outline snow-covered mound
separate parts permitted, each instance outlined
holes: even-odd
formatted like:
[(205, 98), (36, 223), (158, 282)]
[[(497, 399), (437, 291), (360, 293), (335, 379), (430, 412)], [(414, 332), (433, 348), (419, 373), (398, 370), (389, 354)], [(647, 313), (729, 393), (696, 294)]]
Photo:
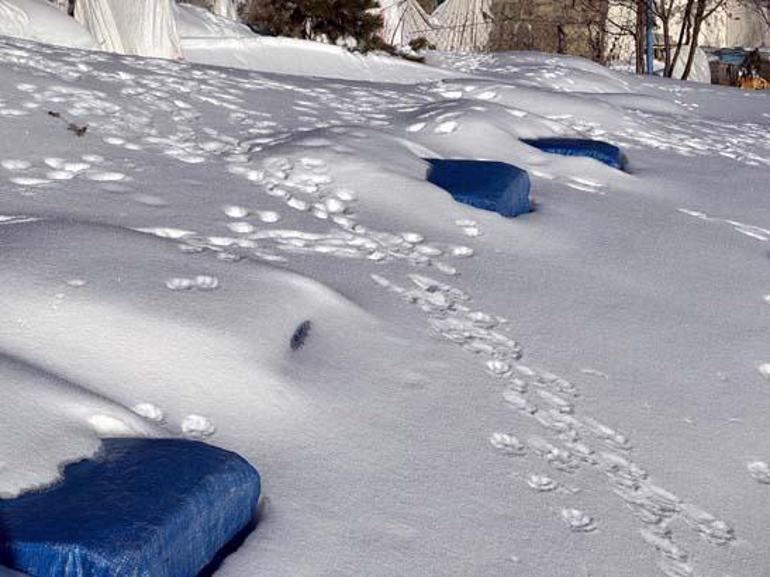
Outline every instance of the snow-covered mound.
[(164, 432), (124, 407), (61, 377), (4, 353), (0, 358), (0, 376), (5, 404), (12, 398), (14, 408), (3, 411), (0, 429), (3, 441), (0, 457), (3, 465), (0, 469), (0, 499), (18, 495), (21, 490), (45, 486), (59, 476), (59, 464), (92, 455), (99, 450), (100, 437), (134, 436), (157, 436)]
[(257, 36), (246, 26), (198, 7), (182, 4), (175, 6), (175, 15), (183, 53), (186, 59), (197, 63), (240, 68), (257, 71), (352, 80), (403, 83), (411, 83), (450, 76), (442, 70), (385, 55), (353, 53), (345, 48), (322, 43), (279, 37)]
[(96, 44), (86, 29), (45, 0), (0, 0), (0, 36), (8, 36), (78, 48), (95, 48)]
[(622, 93), (628, 92), (630, 87), (629, 80), (596, 63), (577, 57), (534, 52), (519, 53), (514, 59), (507, 53), (483, 53), (433, 52), (428, 55), (428, 63), (444, 68), (461, 72), (489, 77), (525, 86), (544, 87), (557, 91), (603, 93), (613, 92)]
[[(577, 573), (619, 576), (762, 575), (770, 561), (765, 505), (770, 487), (770, 427), (765, 408), (770, 380), (767, 174), (770, 167), (770, 117), (766, 95), (613, 73), (577, 59), (525, 54), (437, 56), (443, 78), (399, 85), (259, 72), (73, 50), (3, 39), (0, 48), (0, 256), (0, 392), (0, 490), (10, 493), (55, 481), (59, 464), (92, 454), (100, 438), (117, 432), (201, 438), (259, 463), (268, 499), (260, 528), (219, 570), (217, 575), (418, 575), (572, 577)], [(429, 183), (427, 158), (495, 160), (524, 168), (531, 175), (534, 212), (511, 220), (455, 202), (447, 192)], [(550, 155), (521, 141), (556, 136), (592, 138), (618, 145), (629, 158), (628, 174), (591, 159)], [(264, 40), (291, 71), (326, 66), (326, 49)], [(379, 73), (349, 54), (342, 72), (371, 80)], [(288, 62), (297, 53), (316, 63)]]
[(440, 70), (394, 57), (383, 55), (354, 53), (344, 48), (317, 42), (287, 38), (258, 36), (254, 35), (250, 38), (229, 37), (212, 39), (208, 38), (182, 38), (182, 50), (186, 59), (196, 63), (239, 68), (257, 71), (362, 81), (400, 83), (410, 83), (451, 76)]

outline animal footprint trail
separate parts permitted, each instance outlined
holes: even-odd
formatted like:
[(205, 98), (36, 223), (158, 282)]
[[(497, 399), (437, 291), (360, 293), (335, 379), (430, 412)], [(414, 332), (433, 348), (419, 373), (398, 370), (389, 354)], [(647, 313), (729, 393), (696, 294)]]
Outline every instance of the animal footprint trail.
[(580, 466), (579, 462), (570, 451), (561, 448), (551, 443), (542, 437), (534, 436), (528, 440), (528, 445), (532, 451), (546, 461), (549, 465), (558, 470), (567, 473), (573, 473), (578, 470)]
[(536, 492), (547, 493), (557, 490), (560, 486), (559, 482), (546, 475), (534, 474), (530, 474), (526, 481), (528, 486)]
[(159, 423), (163, 423), (166, 417), (164, 411), (155, 405), (144, 402), (136, 404), (133, 408), (133, 411), (139, 415), (151, 421)]
[(561, 512), (562, 519), (569, 529), (574, 532), (581, 533), (587, 533), (594, 532), (597, 528), (596, 521), (589, 515), (578, 509), (572, 508), (564, 508)]
[(502, 454), (510, 456), (523, 456), (527, 454), (525, 445), (517, 438), (513, 435), (506, 433), (494, 433), (489, 437), (489, 442), (495, 450)]
[[(524, 444), (512, 433), (493, 433), (488, 442), (499, 455), (521, 457), (532, 454), (561, 474), (576, 475), (592, 470), (604, 476), (610, 489), (638, 519), (642, 525), (640, 537), (660, 554), (658, 566), (665, 575), (693, 575), (694, 570), (689, 561), (689, 555), (676, 540), (668, 525), (677, 518), (707, 542), (718, 547), (729, 545), (736, 539), (732, 527), (699, 507), (688, 503), (651, 481), (649, 473), (628, 457), (633, 449), (630, 437), (596, 418), (582, 415), (576, 403), (580, 393), (571, 382), (550, 372), (534, 369), (520, 363), (521, 346), (498, 329), (506, 320), (471, 309), (469, 294), (446, 283), (421, 275), (409, 275), (413, 288), (402, 287), (379, 275), (371, 275), (375, 283), (426, 313), (429, 326), (437, 336), (461, 346), (467, 351), (482, 356), (483, 369), (492, 379), (505, 381), (503, 399), (518, 415), (536, 421), (557, 443), (542, 436), (532, 436)], [(564, 508), (561, 517), (572, 532), (594, 533), (600, 524), (595, 518), (576, 508)], [(549, 475), (531, 474), (526, 481), (528, 488), (547, 495), (561, 489), (559, 483)], [(598, 451), (592, 447), (595, 442), (604, 447)], [(753, 471), (762, 471), (757, 464)], [(471, 226), (464, 221), (460, 226)]]
[(666, 530), (658, 531), (646, 528), (639, 531), (642, 538), (646, 543), (654, 548), (664, 557), (668, 559), (682, 564), (688, 560), (689, 555), (670, 540), (670, 532)]
[(747, 464), (747, 469), (750, 476), (759, 483), (763, 484), (770, 485), (770, 466), (767, 462), (761, 461), (753, 461)]
[(212, 291), (217, 289), (220, 285), (218, 278), (207, 275), (199, 275), (193, 278), (174, 277), (167, 280), (165, 284), (167, 288), (173, 291), (189, 291), (193, 290), (206, 291)]
[[(262, 168), (257, 170), (238, 164), (229, 167), (231, 173), (244, 177), (261, 187), (267, 195), (280, 199), (292, 210), (305, 212), (319, 220), (327, 221), (336, 227), (326, 233), (310, 233), (292, 230), (259, 230), (253, 223), (239, 222), (230, 223), (227, 228), (240, 236), (228, 238), (221, 237), (204, 239), (202, 244), (236, 247), (249, 250), (252, 257), (274, 259), (273, 251), (299, 255), (316, 254), (348, 259), (364, 259), (383, 263), (395, 260), (402, 260), (413, 266), (434, 268), (445, 276), (455, 276), (458, 269), (441, 259), (448, 257), (465, 258), (473, 256), (473, 250), (468, 247), (427, 242), (423, 235), (413, 232), (395, 233), (373, 230), (359, 223), (353, 210), (357, 195), (352, 191), (335, 188), (327, 161), (308, 156), (301, 156), (291, 159), (284, 156), (272, 156), (263, 161)], [(252, 209), (236, 206), (223, 207), (228, 218), (241, 220), (252, 214)], [(253, 211), (254, 215), (265, 224), (277, 222), (281, 215), (272, 211)], [(308, 144), (306, 139), (298, 141), (299, 145)]]
[(182, 433), (186, 436), (195, 439), (203, 439), (211, 436), (216, 432), (216, 428), (212, 422), (207, 417), (196, 414), (192, 414), (185, 417), (181, 424)]

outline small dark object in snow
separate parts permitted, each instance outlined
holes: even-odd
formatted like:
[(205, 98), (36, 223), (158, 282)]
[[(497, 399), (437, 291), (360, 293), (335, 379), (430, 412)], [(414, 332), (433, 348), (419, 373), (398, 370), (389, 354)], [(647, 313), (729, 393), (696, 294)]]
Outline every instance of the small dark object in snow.
[[(79, 125), (73, 122), (69, 122), (67, 125), (67, 130), (73, 132), (76, 136), (81, 137), (85, 135), (88, 129), (88, 125)], [(67, 121), (63, 118), (61, 113), (57, 111), (48, 110), (47, 113), (50, 116), (54, 118), (59, 119), (66, 123)]]
[(300, 324), (294, 332), (290, 340), (290, 347), (292, 351), (296, 351), (302, 347), (308, 337), (312, 327), (312, 323), (308, 320)]
[(68, 130), (72, 132), (77, 136), (80, 137), (84, 136), (88, 128), (86, 125), (80, 126), (74, 123), (70, 123), (68, 126)]

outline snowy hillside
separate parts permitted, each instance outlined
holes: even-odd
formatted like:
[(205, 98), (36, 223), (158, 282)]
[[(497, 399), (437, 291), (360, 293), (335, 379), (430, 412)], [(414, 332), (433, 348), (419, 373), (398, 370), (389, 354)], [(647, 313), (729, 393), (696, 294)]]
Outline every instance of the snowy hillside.
[[(770, 101), (768, 95), (620, 75), (581, 60), (532, 54), (435, 56), (421, 83), (386, 84), (264, 73), (101, 53), (0, 38), (0, 383), (0, 496), (54, 482), (60, 464), (95, 453), (100, 436), (132, 435), (197, 437), (240, 453), (261, 471), (267, 500), (259, 527), (217, 575), (359, 576), (757, 577), (770, 565), (768, 512), (770, 504), (770, 268)], [(446, 192), (426, 182), (427, 158), (494, 158), (530, 171), (535, 212), (512, 220), (456, 203)], [(628, 174), (587, 159), (548, 156), (518, 139), (577, 134), (618, 143), (629, 158)]]

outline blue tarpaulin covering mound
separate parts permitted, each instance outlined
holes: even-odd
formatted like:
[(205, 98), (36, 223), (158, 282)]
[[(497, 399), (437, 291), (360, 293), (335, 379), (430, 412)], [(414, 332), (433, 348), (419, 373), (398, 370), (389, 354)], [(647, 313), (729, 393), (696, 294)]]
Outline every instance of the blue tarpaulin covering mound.
[(215, 558), (221, 549), (246, 528), (253, 526), (260, 490), (260, 479), (256, 469), (236, 454), (198, 442), (167, 439), (106, 439), (100, 456), (66, 466), (62, 481), (49, 489), (25, 494), (12, 500), (0, 500), (0, 564), (39, 577), (194, 577)]
[(456, 201), (478, 208), (493, 211), (507, 217), (513, 217), (530, 211), (530, 180), (527, 172), (512, 165), (500, 162), (457, 159), (426, 159), (429, 164), (428, 181), (448, 191)]
[(575, 156), (592, 158), (616, 169), (623, 169), (624, 161), (622, 152), (618, 147), (606, 142), (586, 139), (558, 138), (543, 138), (541, 139), (522, 139), (523, 142), (544, 152), (566, 156)]

